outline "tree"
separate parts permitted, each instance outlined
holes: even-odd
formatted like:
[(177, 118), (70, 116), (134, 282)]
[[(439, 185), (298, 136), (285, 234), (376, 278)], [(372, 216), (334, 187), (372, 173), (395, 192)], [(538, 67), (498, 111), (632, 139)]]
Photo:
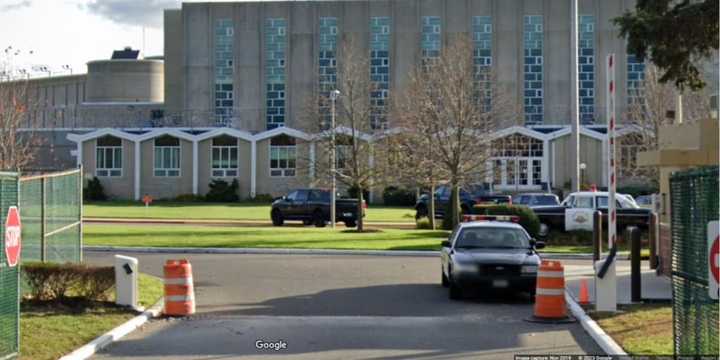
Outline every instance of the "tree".
[(678, 88), (682, 89), (686, 86), (694, 90), (702, 88), (705, 84), (697, 67), (697, 62), (708, 58), (713, 55), (717, 56), (718, 44), (718, 0), (695, 1), (685, 0), (680, 1), (670, 0), (638, 0), (634, 11), (627, 11), (621, 16), (613, 20), (615, 24), (620, 26), (621, 35), (628, 40), (627, 51), (642, 60), (649, 57), (650, 61), (657, 65), (664, 73), (659, 79), (662, 83), (673, 81)]
[(473, 54), (474, 44), (465, 36), (459, 35), (453, 38), (433, 63), (422, 62), (411, 74), (408, 85), (397, 106), (396, 119), (402, 129), (402, 137), (409, 152), (414, 149), (427, 159), (422, 163), (408, 165), (433, 167), (446, 177), (452, 190), (450, 218), (453, 226), (459, 222), (460, 213), (459, 194), (461, 185), (475, 182), (486, 175), (487, 163), (492, 156), (489, 136), (503, 123), (516, 118), (517, 106), (507, 92), (500, 88), (489, 67), (475, 65)]
[(0, 171), (17, 171), (25, 169), (32, 163), (35, 157), (41, 141), (33, 133), (29, 115), (34, 109), (33, 103), (28, 102), (28, 95), (29, 81), (23, 76), (12, 76), (17, 73), (10, 57), (0, 58), (0, 81)]
[[(317, 143), (319, 147), (314, 164), (316, 179), (315, 184), (329, 185), (332, 174), (331, 153), (336, 152), (336, 165), (335, 174), (337, 181), (347, 189), (356, 189), (358, 194), (358, 214), (363, 214), (364, 191), (383, 184), (388, 170), (383, 163), (388, 147), (383, 145), (384, 138), (378, 135), (382, 133), (382, 129), (377, 129), (374, 122), (379, 109), (370, 102), (371, 93), (378, 90), (376, 84), (372, 81), (368, 70), (370, 67), (369, 54), (361, 50), (352, 37), (348, 36), (337, 53), (337, 78), (335, 87), (340, 93), (336, 101), (336, 111), (335, 128), (330, 127), (330, 91), (334, 90), (325, 86), (320, 88), (316, 96), (311, 101), (303, 127), (314, 133), (320, 130)], [(363, 217), (359, 215), (357, 225), (359, 232), (364, 230)], [(335, 132), (335, 142), (331, 141)]]
[(651, 182), (656, 185), (659, 181), (657, 169), (652, 167), (638, 167), (635, 161), (636, 153), (643, 151), (659, 150), (659, 131), (660, 127), (673, 124), (680, 115), (675, 113), (676, 105), (679, 94), (681, 98), (683, 123), (694, 123), (703, 119), (709, 119), (712, 115), (711, 100), (707, 91), (700, 90), (679, 92), (672, 84), (663, 83), (661, 73), (657, 66), (649, 64), (645, 70), (643, 79), (639, 88), (630, 98), (626, 109), (624, 125), (632, 128), (630, 133), (618, 140), (620, 154), (615, 158), (619, 159), (619, 181), (628, 181)]

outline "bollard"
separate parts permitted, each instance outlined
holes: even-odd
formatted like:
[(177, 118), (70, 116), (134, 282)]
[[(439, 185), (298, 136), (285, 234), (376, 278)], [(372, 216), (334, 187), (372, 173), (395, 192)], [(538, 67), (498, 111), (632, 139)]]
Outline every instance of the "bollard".
[(654, 270), (658, 268), (658, 252), (659, 232), (659, 228), (658, 217), (657, 213), (653, 212), (650, 217), (649, 228), (648, 226), (649, 236), (650, 260), (649, 258), (650, 269)]
[(181, 260), (167, 260), (164, 269), (164, 314), (171, 316), (187, 316), (195, 313), (195, 302), (192, 271), (192, 267), (188, 260), (183, 259)]
[(561, 323), (574, 322), (575, 319), (567, 315), (565, 296), (565, 290), (564, 267), (559, 261), (551, 261), (543, 260), (538, 270), (534, 311), (533, 315), (525, 320), (530, 322), (551, 323)]
[(640, 232), (637, 227), (628, 227), (626, 230), (626, 237), (630, 240), (631, 246), (631, 302), (641, 302), (642, 298), (641, 291), (641, 241)]
[(593, 261), (597, 261), (600, 259), (602, 239), (602, 213), (599, 211), (595, 211), (593, 214)]
[(114, 258), (115, 265), (114, 267), (115, 271), (116, 291), (116, 304), (123, 306), (128, 306), (132, 308), (138, 308), (138, 301), (139, 297), (138, 290), (138, 259), (136, 258), (119, 255), (115, 255)]

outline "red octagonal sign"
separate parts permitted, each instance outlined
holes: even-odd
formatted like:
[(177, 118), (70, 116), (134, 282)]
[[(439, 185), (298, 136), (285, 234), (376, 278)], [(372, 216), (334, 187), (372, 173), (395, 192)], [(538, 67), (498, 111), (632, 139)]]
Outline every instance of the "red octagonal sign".
[(20, 259), (21, 245), (21, 224), (20, 215), (17, 207), (13, 206), (8, 209), (7, 218), (5, 224), (5, 253), (7, 258), (8, 266), (13, 267), (17, 265)]

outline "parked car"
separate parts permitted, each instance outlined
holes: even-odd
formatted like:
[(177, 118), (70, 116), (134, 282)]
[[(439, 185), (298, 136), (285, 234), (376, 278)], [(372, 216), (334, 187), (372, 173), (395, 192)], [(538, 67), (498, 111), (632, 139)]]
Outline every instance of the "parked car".
[[(603, 218), (603, 224), (607, 223), (608, 192), (576, 192), (571, 194), (558, 206), (537, 207), (532, 209), (538, 217), (541, 223), (541, 228), (540, 232), (541, 236), (545, 236), (551, 229), (565, 231), (565, 211), (569, 208), (578, 208), (595, 209), (601, 211)], [(641, 208), (632, 200), (623, 194), (616, 194), (617, 224), (618, 229), (620, 230), (628, 226), (637, 226), (643, 229), (647, 229), (652, 212), (648, 209)]]
[[(306, 225), (314, 224), (317, 227), (324, 227), (330, 220), (331, 213), (330, 209), (331, 195), (330, 191), (317, 189), (298, 189), (274, 201), (271, 208), (271, 218), (274, 226), (282, 226), (285, 220), (301, 220)], [(358, 199), (338, 198), (336, 201), (336, 215), (335, 222), (344, 222), (347, 227), (356, 227), (358, 216)]]
[(560, 205), (560, 202), (558, 196), (551, 193), (524, 193), (513, 196), (512, 203), (518, 205), (524, 205), (532, 208), (540, 206), (556, 206)]
[(442, 285), (449, 288), (449, 299), (459, 299), (467, 289), (477, 289), (486, 290), (501, 289), (535, 293), (538, 267), (541, 260), (536, 250), (544, 247), (544, 243), (534, 241), (519, 224), (510, 222), (488, 221), (459, 223), (448, 240), (442, 242), (441, 257), (441, 277)]
[[(479, 204), (491, 203), (495, 204), (508, 203), (512, 203), (512, 199), (509, 195), (493, 194), (486, 190), (481, 186), (471, 186), (466, 189), (460, 189), (460, 208), (463, 213), (471, 213), (474, 205)], [(435, 218), (443, 219), (446, 208), (450, 202), (451, 190), (451, 186), (439, 186), (435, 192)], [(415, 205), (416, 213), (416, 219), (428, 216), (430, 205), (430, 196), (427, 194), (422, 194)]]

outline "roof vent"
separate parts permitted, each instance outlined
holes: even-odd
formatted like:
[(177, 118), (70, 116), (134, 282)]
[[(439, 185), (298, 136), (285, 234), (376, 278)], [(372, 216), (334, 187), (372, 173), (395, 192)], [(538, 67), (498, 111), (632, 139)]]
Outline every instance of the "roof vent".
[(114, 50), (111, 59), (115, 60), (118, 59), (122, 59), (137, 60), (139, 55), (140, 50), (134, 50), (130, 47), (128, 46), (121, 50)]

